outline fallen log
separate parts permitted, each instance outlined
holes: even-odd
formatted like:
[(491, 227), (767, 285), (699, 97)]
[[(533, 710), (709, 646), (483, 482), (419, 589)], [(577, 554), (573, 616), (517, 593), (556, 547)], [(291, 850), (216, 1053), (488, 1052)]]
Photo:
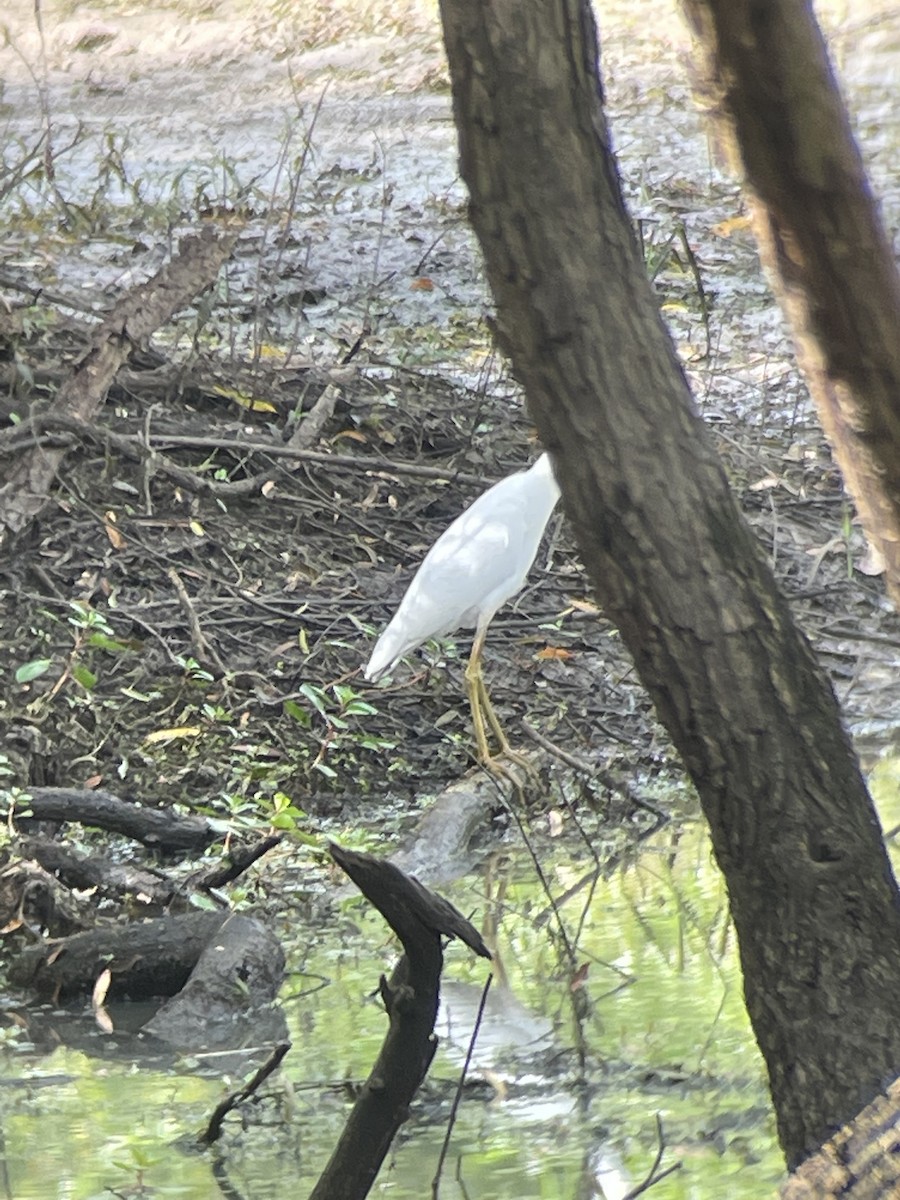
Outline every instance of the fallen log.
[(15, 848), (21, 858), (33, 861), (67, 888), (79, 891), (90, 891), (106, 897), (121, 899), (134, 896), (141, 903), (161, 910), (167, 908), (176, 898), (179, 889), (161, 873), (135, 864), (119, 863), (100, 855), (81, 855), (55, 840), (33, 837), (19, 840)]
[(74, 822), (129, 836), (147, 846), (169, 852), (180, 851), (202, 851), (218, 837), (206, 820), (198, 817), (181, 815), (166, 809), (148, 808), (133, 802), (124, 801), (112, 793), (102, 790), (88, 790), (59, 787), (37, 787), (28, 790), (29, 817), (19, 818), (19, 827), (28, 828), (30, 819), (41, 821)]
[(260, 920), (241, 914), (232, 914), (211, 937), (184, 986), (144, 1026), (144, 1031), (170, 1044), (185, 1048), (232, 1046), (246, 1034), (250, 1033), (256, 1043), (287, 1041), (287, 1030), (283, 1012), (272, 1006), (283, 979), (285, 961), (282, 947), (274, 933)]
[(91, 995), (95, 982), (104, 970), (109, 969), (111, 976), (107, 994), (110, 1000), (173, 996), (184, 986), (206, 946), (219, 930), (228, 916), (225, 912), (201, 912), (93, 929), (64, 939), (27, 948), (11, 963), (8, 975), (12, 986), (30, 990), (41, 999), (56, 1002)]

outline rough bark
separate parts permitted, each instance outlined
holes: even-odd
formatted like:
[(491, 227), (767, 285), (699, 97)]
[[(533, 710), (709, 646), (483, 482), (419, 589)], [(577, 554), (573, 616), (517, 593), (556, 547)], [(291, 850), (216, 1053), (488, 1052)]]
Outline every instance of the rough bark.
[(123, 800), (108, 791), (55, 787), (30, 788), (27, 803), (27, 817), (19, 817), (21, 828), (27, 828), (33, 820), (40, 821), (76, 822), (125, 835), (164, 852), (201, 851), (216, 840), (217, 835), (205, 819), (181, 814), (168, 810), (150, 808)]
[(900, 1195), (900, 1081), (895, 1081), (832, 1139), (798, 1168), (781, 1190), (781, 1200), (882, 1200)]
[(103, 855), (83, 855), (59, 841), (38, 837), (20, 839), (15, 848), (21, 858), (36, 863), (61, 885), (74, 891), (87, 891), (118, 900), (133, 896), (141, 904), (160, 909), (177, 902), (179, 888), (161, 873), (133, 863), (121, 863)]
[(433, 1031), (438, 1009), (440, 979), (443, 963), (442, 937), (459, 938), (479, 955), (490, 959), (490, 954), (475, 928), (449, 903), (392, 864), (369, 855), (357, 854), (331, 843), (330, 854), (388, 922), (401, 941), (404, 951), (389, 981), (382, 975), (379, 988), (389, 1019), (389, 1028), (376, 1062), (357, 1099), (336, 1147), (309, 1200), (362, 1200), (368, 1194), (397, 1131), (408, 1116), (409, 1105), (427, 1073), (437, 1045)]
[(800, 361), (846, 483), (856, 501), (869, 539), (882, 553), (894, 602), (900, 605), (900, 281), (891, 246), (880, 221), (848, 119), (809, 0), (681, 0), (704, 53), (708, 88), (715, 97), (723, 140), (746, 177), (755, 231), (768, 276), (792, 325)]
[(792, 1165), (869, 1101), (900, 1063), (900, 1031), (895, 1000), (900, 984), (900, 903), (876, 818), (830, 686), (793, 621), (759, 549), (737, 510), (709, 437), (698, 417), (645, 275), (622, 199), (601, 103), (595, 25), (584, 0), (522, 6), (511, 0), (441, 0), (463, 170), (498, 312), (499, 330), (544, 442), (554, 456), (567, 514), (607, 615), (618, 625), (653, 701), (697, 787), (727, 884), (740, 945), (747, 1005), (767, 1065), (782, 1144)]
[(25, 950), (10, 966), (9, 979), (13, 986), (30, 989), (41, 998), (59, 1001), (90, 994), (96, 980), (103, 970), (109, 967), (112, 977), (108, 993), (110, 1000), (122, 998), (140, 999), (174, 995), (184, 986), (209, 940), (217, 934), (227, 917), (227, 913), (192, 913), (88, 931), (49, 944), (43, 943)]
[(284, 976), (285, 956), (277, 935), (260, 920), (241, 914), (230, 914), (204, 947), (184, 986), (156, 1012), (144, 1027), (145, 1031), (170, 1044), (186, 1048), (232, 1046), (249, 1034), (256, 1043), (287, 1040), (287, 1032), (284, 1014), (273, 1005)]

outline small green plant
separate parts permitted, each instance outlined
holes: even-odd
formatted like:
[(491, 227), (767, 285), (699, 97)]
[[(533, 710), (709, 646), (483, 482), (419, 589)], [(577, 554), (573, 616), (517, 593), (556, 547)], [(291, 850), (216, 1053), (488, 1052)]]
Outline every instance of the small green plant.
[[(71, 678), (85, 693), (91, 694), (99, 679), (97, 651), (118, 655), (132, 651), (134, 646), (117, 638), (105, 615), (81, 600), (69, 603), (69, 615), (66, 620), (73, 631), (73, 644), (66, 657), (65, 665), (52, 687), (33, 702), (35, 706), (41, 706), (53, 698)], [(17, 683), (29, 683), (50, 671), (54, 665), (54, 659), (41, 657), (29, 660), (18, 667), (14, 676)]]
[(311, 765), (312, 769), (330, 779), (337, 778), (337, 771), (325, 759), (346, 759), (359, 750), (388, 750), (394, 748), (394, 743), (386, 739), (374, 736), (359, 727), (358, 718), (377, 715), (378, 709), (349, 686), (337, 684), (324, 688), (305, 682), (298, 690), (299, 696), (306, 701), (306, 706), (294, 697), (284, 701), (284, 712), (306, 730), (322, 729), (317, 753)]

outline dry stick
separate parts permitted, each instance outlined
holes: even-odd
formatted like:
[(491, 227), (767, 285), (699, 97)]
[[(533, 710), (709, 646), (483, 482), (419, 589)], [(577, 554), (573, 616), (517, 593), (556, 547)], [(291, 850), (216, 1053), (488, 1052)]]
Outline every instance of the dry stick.
[(465, 1060), (459, 1078), (451, 1109), (446, 1131), (432, 1184), (432, 1197), (437, 1200), (441, 1177), (462, 1096), (462, 1091), (469, 1069), (477, 1038), (483, 1019), (486, 1003), (494, 975), (489, 972), (483, 989)]
[(306, 416), (298, 424), (287, 445), (295, 449), (305, 450), (310, 448), (318, 439), (323, 428), (332, 415), (341, 389), (333, 383), (328, 383)]
[[(259, 453), (275, 458), (291, 458), (315, 465), (340, 467), (377, 475), (397, 475), (449, 483), (462, 483), (481, 488), (497, 481), (470, 473), (390, 460), (382, 457), (333, 454), (320, 451), (294, 449), (284, 444), (205, 436), (155, 434), (151, 436), (151, 450), (158, 446), (181, 448), (217, 449), (240, 455)], [(143, 446), (142, 439), (133, 435), (112, 434), (56, 413), (45, 413), (0, 434), (0, 452), (5, 453), (32, 444), (36, 431), (59, 429), (110, 442), (117, 450)], [(245, 489), (247, 480), (237, 484), (217, 485), (232, 490), (236, 494)], [(180, 469), (173, 466), (164, 468), (170, 476)], [(196, 487), (197, 476), (190, 472), (186, 472), (194, 482)], [(204, 482), (204, 489), (213, 490), (212, 485)]]
[(667, 821), (669, 816), (663, 811), (642, 798), (629, 783), (617, 781), (611, 774), (602, 768), (590, 764), (566, 751), (544, 736), (524, 719), (521, 723), (525, 733), (540, 746), (568, 765), (592, 778), (597, 780), (612, 793), (624, 796), (632, 804), (650, 813), (658, 820)]
[(661, 1119), (658, 1113), (656, 1117), (658, 1144), (657, 1153), (653, 1163), (644, 1181), (625, 1195), (622, 1200), (633, 1200), (647, 1191), (654, 1185), (681, 1168), (680, 1162), (674, 1164), (658, 1174), (657, 1173), (665, 1148), (665, 1144)]
[[(177, 255), (148, 281), (127, 293), (94, 333), (89, 349), (57, 394), (52, 407), (56, 414), (84, 425), (96, 415), (118, 370), (128, 358), (134, 346), (145, 344), (152, 333), (212, 283), (234, 244), (234, 235), (219, 236), (208, 226), (200, 234), (183, 239)], [(65, 456), (65, 448), (41, 449), (39, 453), (27, 454), (15, 464), (0, 489), (0, 545), (14, 535), (20, 534), (48, 503), (50, 490)]]
[(202, 1146), (210, 1146), (219, 1138), (223, 1121), (227, 1114), (257, 1091), (262, 1084), (277, 1068), (291, 1047), (291, 1043), (282, 1043), (275, 1048), (269, 1057), (249, 1082), (229, 1095), (216, 1106), (205, 1130), (198, 1138), (198, 1143)]
[[(574, 975), (577, 966), (576, 945), (569, 936), (546, 875), (523, 822), (514, 806), (507, 804), (507, 808), (516, 823), (542, 889), (547, 899), (549, 908), (552, 912), (563, 944), (570, 971)], [(577, 1051), (580, 1069), (584, 1072), (587, 1059), (587, 1040), (584, 1029), (584, 1011), (580, 1004), (581, 998), (570, 989), (569, 995), (572, 1002), (572, 1011), (577, 1037)], [(522, 786), (517, 780), (511, 779), (521, 799), (524, 795)]]
[(194, 652), (198, 660), (209, 662), (223, 677), (227, 672), (226, 668), (203, 632), (189, 595), (181, 578), (174, 567), (168, 567), (167, 575), (175, 588), (182, 608), (188, 620)]

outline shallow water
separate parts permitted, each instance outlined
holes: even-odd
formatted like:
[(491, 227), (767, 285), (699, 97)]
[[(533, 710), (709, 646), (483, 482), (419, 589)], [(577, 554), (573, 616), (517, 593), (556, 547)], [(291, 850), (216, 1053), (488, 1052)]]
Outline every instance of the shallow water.
[[(569, 973), (562, 969), (546, 920), (546, 899), (517, 855), (480, 882), (462, 880), (449, 894), (468, 911), (491, 912), (497, 923), (498, 968), (445, 1169), (442, 1197), (463, 1196), (457, 1171), (471, 1194), (484, 1198), (620, 1196), (643, 1180), (657, 1152), (657, 1117), (666, 1143), (661, 1166), (681, 1165), (653, 1189), (662, 1200), (722, 1196), (755, 1198), (772, 1192), (781, 1172), (762, 1068), (743, 1010), (734, 944), (720, 876), (711, 862), (702, 823), (693, 822), (652, 838), (636, 863), (576, 893), (560, 911), (571, 938), (580, 923), (577, 962), (589, 964), (584, 989), (590, 1001), (582, 1029), (588, 1063), (582, 1075), (577, 1065)], [(42, 1057), (9, 1048), (2, 1060), (7, 1194), (19, 1200), (89, 1199), (142, 1182), (159, 1196), (204, 1197), (217, 1193), (211, 1169), (220, 1151), (186, 1156), (171, 1145), (202, 1127), (216, 1101), (250, 1068), (230, 1059), (231, 1076), (223, 1080), (213, 1056), (149, 1070), (62, 1047)], [(386, 1021), (371, 993), (393, 957), (380, 919), (348, 900), (331, 928), (309, 928), (295, 943), (292, 974), (281, 993), (294, 1044), (264, 1104), (242, 1132), (232, 1117), (221, 1169), (247, 1200), (263, 1200), (312, 1186), (342, 1126), (349, 1106), (341, 1081), (364, 1078), (380, 1044)], [(448, 949), (441, 1046), (425, 1088), (372, 1194), (419, 1200), (434, 1173), (452, 1096), (486, 970), (460, 947)], [(550, 875), (557, 896), (583, 876), (588, 865), (559, 858)], [(97, 1034), (97, 1050), (110, 1041)]]

